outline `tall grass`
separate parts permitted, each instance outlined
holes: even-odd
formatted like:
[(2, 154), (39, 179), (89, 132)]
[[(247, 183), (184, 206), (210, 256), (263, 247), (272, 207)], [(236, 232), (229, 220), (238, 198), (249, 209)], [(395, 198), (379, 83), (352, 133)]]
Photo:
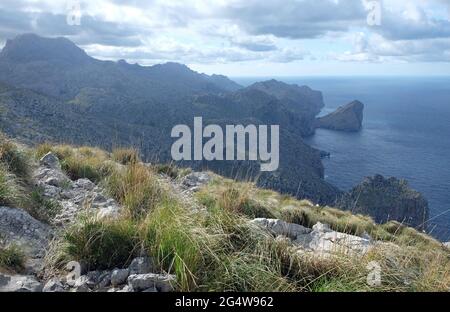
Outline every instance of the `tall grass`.
[(139, 162), (140, 160), (139, 153), (136, 149), (128, 148), (117, 148), (112, 151), (112, 160), (113, 160), (123, 165), (135, 164)]
[(80, 219), (79, 223), (68, 229), (64, 235), (65, 245), (64, 244), (65, 253), (73, 259), (84, 263), (91, 269), (105, 269), (123, 266), (130, 262), (134, 256), (139, 255), (139, 235), (136, 225), (132, 222), (128, 220), (104, 221), (86, 216)]
[(163, 193), (153, 172), (143, 164), (136, 163), (128, 165), (124, 170), (116, 170), (107, 178), (105, 184), (111, 195), (120, 203), (124, 206), (126, 216), (132, 219), (138, 219), (144, 216), (150, 211), (154, 209)]
[(14, 245), (10, 245), (5, 247), (0, 247), (0, 267), (7, 270), (11, 270), (20, 273), (24, 268), (26, 259), (24, 254), (18, 246)]

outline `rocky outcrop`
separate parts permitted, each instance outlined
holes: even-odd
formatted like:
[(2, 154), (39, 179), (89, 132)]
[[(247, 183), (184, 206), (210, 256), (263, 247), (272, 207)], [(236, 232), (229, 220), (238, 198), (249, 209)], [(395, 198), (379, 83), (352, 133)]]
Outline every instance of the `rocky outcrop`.
[(25, 211), (20, 209), (5, 207), (0, 207), (0, 238), (10, 244), (14, 244), (21, 247), (22, 250), (31, 258), (39, 258), (43, 257), (47, 245), (53, 234), (51, 227), (35, 219)]
[(340, 107), (334, 112), (323, 117), (317, 118), (315, 124), (315, 128), (321, 128), (333, 130), (353, 132), (359, 131), (362, 127), (364, 104), (358, 101), (354, 101), (344, 106)]
[(38, 292), (42, 291), (43, 285), (33, 276), (12, 275), (4, 274), (0, 274), (0, 292)]
[(406, 181), (395, 178), (385, 178), (379, 174), (375, 176), (367, 178), (343, 197), (339, 204), (340, 207), (346, 210), (350, 210), (354, 213), (359, 213), (372, 216), (377, 223), (384, 223), (390, 220), (394, 220), (421, 230), (425, 230), (427, 221), (429, 217), (429, 209), (427, 200), (418, 192), (410, 188)]
[(306, 228), (300, 225), (291, 223), (276, 219), (257, 218), (249, 222), (264, 229), (276, 237), (289, 239), (297, 251), (303, 253), (310, 253), (316, 256), (327, 256), (339, 254), (352, 255), (364, 255), (374, 244), (369, 236), (361, 237), (342, 233), (331, 230), (329, 226), (319, 222), (314, 225), (312, 229)]
[(36, 170), (33, 175), (36, 185), (41, 188), (44, 196), (49, 199), (58, 204), (61, 208), (60, 212), (50, 221), (55, 225), (63, 225), (72, 222), (79, 212), (90, 209), (96, 213), (98, 217), (105, 218), (115, 218), (119, 215), (120, 207), (114, 199), (108, 196), (103, 189), (87, 179), (79, 179), (75, 181), (71, 181), (62, 171), (58, 158), (54, 154), (50, 153), (40, 159), (40, 165)]

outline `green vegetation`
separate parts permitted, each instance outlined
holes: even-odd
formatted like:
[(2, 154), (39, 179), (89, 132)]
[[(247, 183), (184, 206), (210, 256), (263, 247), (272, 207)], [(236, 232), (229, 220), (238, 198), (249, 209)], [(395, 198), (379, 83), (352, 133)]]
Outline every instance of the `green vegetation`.
[(119, 266), (125, 265), (137, 255), (138, 247), (138, 232), (136, 227), (132, 222), (127, 220), (117, 221), (102, 221), (86, 216), (80, 219), (79, 223), (68, 229), (64, 236), (65, 243), (64, 248), (65, 253), (73, 259), (84, 262), (91, 269), (98, 269), (113, 268)]
[[(158, 270), (177, 275), (177, 290), (190, 291), (418, 291), (448, 291), (450, 283), (450, 252), (429, 236), (396, 222), (378, 225), (369, 217), (329, 207), (323, 207), (271, 191), (259, 189), (252, 183), (238, 182), (216, 176), (195, 195), (196, 203), (184, 202), (158, 174), (164, 173), (174, 178), (182, 176), (183, 170), (170, 165), (145, 165), (138, 160), (136, 150), (121, 149), (110, 154), (94, 148), (44, 144), (34, 149), (37, 158), (52, 150), (61, 160), (63, 169), (73, 178), (87, 177), (102, 185), (124, 208), (120, 218), (112, 220), (100, 220), (89, 214), (84, 215), (64, 232), (60, 240), (51, 247), (49, 267), (57, 267), (70, 260), (76, 260), (87, 264), (90, 270), (124, 267), (136, 256), (146, 254), (152, 257)], [(286, 238), (276, 238), (248, 221), (258, 217), (275, 218), (309, 227), (319, 222), (329, 224), (332, 229), (354, 235), (368, 234), (380, 242), (364, 255), (354, 256), (339, 254), (324, 256), (301, 251)], [(40, 209), (34, 213), (44, 219), (50, 219), (59, 208), (43, 198), (38, 189), (28, 195)], [(0, 201), (11, 201), (9, 169), (5, 164), (0, 169)], [(367, 284), (368, 264), (374, 261), (379, 262), (382, 272), (382, 286), (373, 288)], [(19, 268), (20, 252), (14, 250), (6, 252), (2, 251), (2, 266)]]
[(19, 272), (23, 270), (24, 268), (25, 261), (25, 257), (23, 253), (20, 249), (20, 248), (15, 245), (11, 245), (7, 247), (0, 247), (0, 268), (1, 268), (12, 271)]
[(139, 153), (136, 149), (126, 148), (117, 148), (119, 149), (114, 149), (112, 153), (112, 160), (113, 160), (123, 165), (134, 164), (140, 161)]

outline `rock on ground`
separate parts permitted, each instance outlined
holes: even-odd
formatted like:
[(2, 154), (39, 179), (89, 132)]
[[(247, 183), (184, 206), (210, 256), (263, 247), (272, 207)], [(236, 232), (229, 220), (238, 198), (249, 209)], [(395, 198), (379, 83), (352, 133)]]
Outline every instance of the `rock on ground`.
[(176, 280), (175, 275), (148, 273), (150, 274), (133, 274), (128, 277), (128, 285), (135, 291), (144, 291), (150, 289), (156, 288), (160, 292), (169, 292), (174, 290), (174, 284)]
[(0, 207), (0, 234), (1, 238), (9, 243), (13, 243), (21, 247), (28, 256), (32, 258), (42, 258), (44, 254), (47, 245), (53, 234), (51, 227), (35, 219), (24, 210), (6, 207)]
[(33, 276), (12, 275), (2, 274), (0, 272), (0, 292), (38, 292), (42, 291), (42, 284)]

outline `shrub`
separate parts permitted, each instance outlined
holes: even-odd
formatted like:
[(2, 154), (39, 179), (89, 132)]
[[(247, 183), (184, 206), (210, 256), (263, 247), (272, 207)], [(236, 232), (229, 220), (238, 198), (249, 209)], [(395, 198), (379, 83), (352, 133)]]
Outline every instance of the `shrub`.
[(25, 256), (18, 246), (14, 245), (11, 245), (7, 247), (0, 247), (0, 267), (6, 269), (18, 272), (22, 271), (24, 268), (25, 260)]
[(103, 221), (88, 217), (83, 217), (78, 224), (75, 225), (64, 234), (65, 246), (65, 253), (73, 259), (85, 263), (91, 269), (108, 269), (116, 267), (122, 267), (131, 261), (134, 256), (138, 254), (139, 241), (137, 228), (132, 222), (127, 220), (109, 221)]
[(112, 153), (112, 160), (113, 160), (123, 165), (135, 164), (140, 161), (139, 153), (136, 149), (128, 148), (121, 148), (119, 149), (114, 149)]

